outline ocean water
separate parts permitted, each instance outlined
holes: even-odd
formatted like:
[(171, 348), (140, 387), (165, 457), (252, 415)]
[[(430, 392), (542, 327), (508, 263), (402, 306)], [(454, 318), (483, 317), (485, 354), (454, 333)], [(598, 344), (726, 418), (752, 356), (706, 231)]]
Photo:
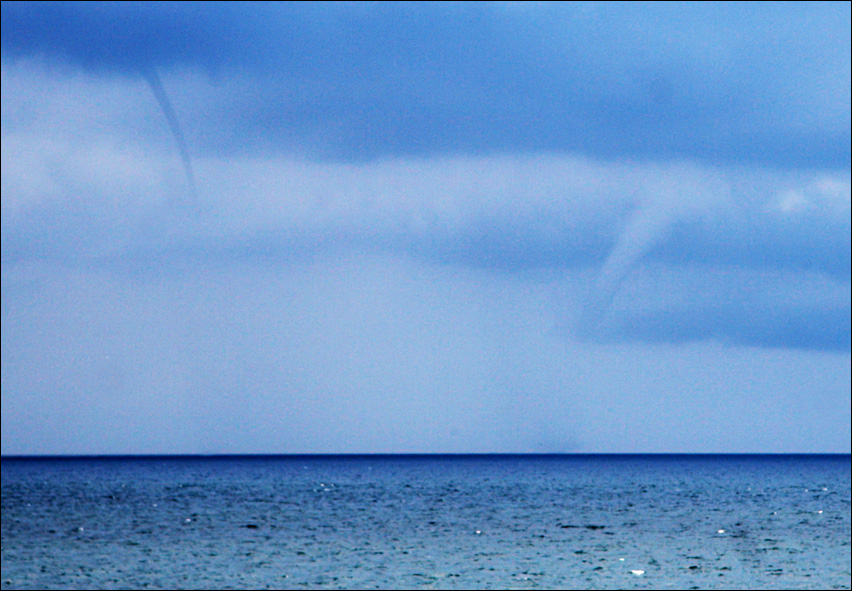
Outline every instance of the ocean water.
[(635, 456), (331, 456), (2, 459), (2, 588), (307, 588), (684, 589), (849, 589), (852, 582), (850, 547), (850, 456)]

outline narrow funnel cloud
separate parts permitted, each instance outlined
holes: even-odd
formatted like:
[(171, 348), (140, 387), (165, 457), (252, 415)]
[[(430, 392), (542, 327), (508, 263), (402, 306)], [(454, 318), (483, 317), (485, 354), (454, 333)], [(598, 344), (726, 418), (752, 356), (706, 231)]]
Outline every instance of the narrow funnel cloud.
[(640, 206), (618, 239), (608, 257), (601, 268), (583, 307), (577, 327), (578, 333), (582, 338), (590, 338), (599, 333), (606, 316), (618, 291), (628, 274), (664, 234), (666, 229), (670, 224), (670, 219), (647, 207)]
[(715, 205), (728, 198), (730, 188), (724, 179), (707, 171), (700, 171), (691, 166), (677, 166), (667, 170), (659, 170), (652, 173), (656, 178), (643, 182), (638, 207), (619, 236), (588, 294), (576, 326), (578, 336), (585, 339), (600, 338), (605, 332), (606, 321), (613, 302), (624, 281), (648, 253), (663, 240), (675, 223), (708, 214)]
[(157, 73), (153, 68), (145, 68), (142, 72), (166, 119), (176, 143), (182, 162), (187, 181), (191, 203), (186, 204), (189, 209), (197, 211), (199, 204), (194, 174), (191, 160), (184, 135), (176, 114)]

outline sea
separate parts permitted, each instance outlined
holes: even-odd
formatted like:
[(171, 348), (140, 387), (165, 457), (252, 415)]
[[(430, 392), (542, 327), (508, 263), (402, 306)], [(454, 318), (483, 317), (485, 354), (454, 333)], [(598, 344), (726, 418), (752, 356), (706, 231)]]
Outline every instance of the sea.
[(633, 589), (851, 589), (850, 544), (850, 455), (411, 455), (309, 456), (203, 456), (2, 458), (2, 589), (11, 589)]

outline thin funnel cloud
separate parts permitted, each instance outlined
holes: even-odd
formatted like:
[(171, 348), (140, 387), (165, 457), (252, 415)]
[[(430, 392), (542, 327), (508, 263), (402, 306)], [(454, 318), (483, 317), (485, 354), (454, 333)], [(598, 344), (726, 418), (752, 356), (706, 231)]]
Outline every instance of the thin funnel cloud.
[(642, 207), (636, 212), (626, 228), (618, 238), (616, 243), (600, 270), (588, 295), (577, 326), (577, 333), (585, 339), (598, 334), (615, 297), (628, 274), (663, 234), (669, 221), (655, 217), (647, 208)]
[(174, 138), (179, 152), (186, 177), (191, 202), (189, 209), (197, 210), (199, 203), (194, 172), (185, 137), (175, 111), (158, 75), (154, 68), (142, 69), (142, 74), (158, 103)]
[(630, 273), (636, 268), (653, 248), (662, 242), (676, 223), (708, 214), (729, 198), (730, 188), (724, 178), (713, 178), (713, 174), (689, 165), (676, 165), (668, 170), (650, 168), (650, 174), (655, 178), (646, 182), (642, 190), (637, 207), (620, 233), (588, 292), (576, 326), (577, 333), (580, 337), (590, 339), (603, 336), (606, 331), (607, 319), (616, 296)]

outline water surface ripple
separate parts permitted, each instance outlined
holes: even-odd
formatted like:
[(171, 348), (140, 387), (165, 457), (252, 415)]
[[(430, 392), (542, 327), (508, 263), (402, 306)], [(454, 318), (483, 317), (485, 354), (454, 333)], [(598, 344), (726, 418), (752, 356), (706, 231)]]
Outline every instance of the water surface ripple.
[(2, 589), (101, 588), (309, 588), (558, 589), (651, 588), (850, 589), (850, 456), (624, 456), (320, 456), (2, 459)]

